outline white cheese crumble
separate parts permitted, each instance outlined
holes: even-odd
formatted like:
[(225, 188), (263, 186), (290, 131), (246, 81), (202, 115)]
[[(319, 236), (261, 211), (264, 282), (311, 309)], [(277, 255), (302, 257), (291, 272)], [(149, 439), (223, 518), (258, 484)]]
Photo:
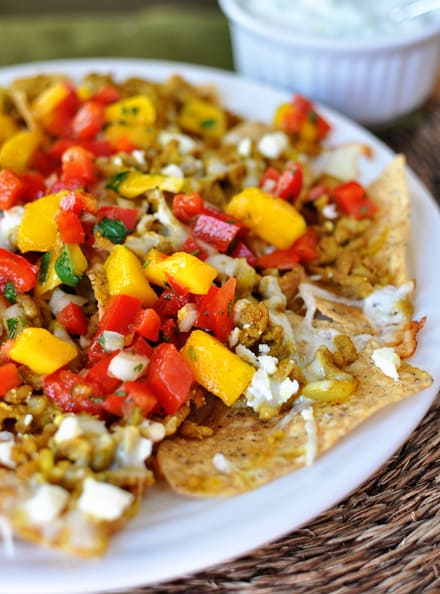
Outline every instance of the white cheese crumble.
[(282, 132), (272, 132), (263, 135), (259, 141), (257, 146), (258, 150), (263, 156), (271, 159), (275, 159), (281, 156), (282, 153), (287, 149), (289, 145), (289, 141), (287, 136)]
[(23, 504), (19, 510), (25, 513), (30, 524), (44, 524), (52, 522), (60, 515), (66, 506), (69, 498), (69, 493), (63, 488), (59, 486), (44, 483), (38, 486), (34, 494), (27, 500)]
[(230, 462), (221, 452), (217, 452), (212, 458), (212, 462), (215, 468), (220, 472), (224, 474), (230, 474), (232, 471), (232, 466)]
[(336, 204), (332, 203), (327, 205), (322, 209), (322, 213), (325, 218), (332, 220), (338, 218), (338, 212)]
[(132, 158), (141, 166), (142, 166), (146, 165), (145, 156), (145, 151), (143, 150), (133, 150), (131, 153)]
[(113, 357), (108, 367), (108, 374), (121, 380), (122, 381), (136, 381), (144, 372), (149, 363), (148, 357), (127, 351), (122, 351)]
[(237, 145), (237, 153), (241, 156), (245, 158), (249, 157), (251, 155), (252, 145), (252, 141), (250, 138), (246, 137), (240, 140)]
[(195, 141), (190, 137), (184, 134), (166, 131), (161, 131), (159, 134), (158, 141), (162, 146), (166, 146), (170, 142), (174, 140), (177, 141), (178, 147), (180, 154), (185, 155), (193, 152), (197, 145)]
[(130, 506), (134, 500), (134, 496), (129, 492), (122, 489), (116, 486), (96, 480), (89, 477), (84, 480), (82, 493), (78, 500), (77, 504), (80, 511), (99, 520), (106, 520), (111, 521), (119, 519), (122, 515), (126, 508)]
[(24, 214), (24, 208), (21, 206), (15, 206), (3, 212), (3, 216), (0, 220), (0, 247), (10, 250), (14, 249), (16, 246), (18, 229)]
[(161, 169), (161, 173), (167, 176), (174, 177), (182, 179), (184, 178), (184, 174), (182, 170), (178, 165), (171, 163)]
[(375, 365), (387, 376), (397, 381), (399, 380), (398, 369), (400, 367), (401, 361), (399, 356), (392, 347), (384, 347), (376, 349), (372, 352), (372, 359)]
[(414, 281), (410, 281), (398, 287), (388, 285), (382, 288), (376, 290), (365, 298), (363, 306), (363, 310), (365, 314), (374, 328), (383, 332), (391, 333), (410, 319), (408, 307), (405, 307), (405, 302), (410, 296), (414, 288)]
[(54, 436), (54, 443), (59, 444), (74, 439), (82, 434), (82, 430), (77, 416), (75, 415), (67, 415), (63, 417), (57, 431)]

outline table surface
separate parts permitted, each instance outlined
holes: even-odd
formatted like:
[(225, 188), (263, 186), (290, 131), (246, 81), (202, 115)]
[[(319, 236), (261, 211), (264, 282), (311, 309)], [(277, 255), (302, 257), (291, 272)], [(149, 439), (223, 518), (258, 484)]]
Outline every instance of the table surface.
[[(244, 593), (253, 594), (280, 593), (354, 594), (362, 592), (393, 592), (399, 594), (418, 592), (440, 592), (440, 435), (438, 429), (440, 421), (440, 400), (438, 396), (429, 413), (404, 446), (371, 479), (348, 498), (323, 514), (310, 524), (244, 557), (197, 574), (160, 585), (132, 590), (123, 594), (192, 593)], [(177, 7), (171, 8), (165, 6), (146, 9), (136, 13), (98, 15), (46, 16), (40, 18), (0, 17), (0, 65), (57, 58), (111, 56), (175, 60), (228, 69), (233, 67), (227, 24), (219, 11), (211, 8), (197, 11)], [(376, 132), (393, 150), (405, 153), (409, 164), (440, 203), (440, 87), (425, 105), (396, 124)]]

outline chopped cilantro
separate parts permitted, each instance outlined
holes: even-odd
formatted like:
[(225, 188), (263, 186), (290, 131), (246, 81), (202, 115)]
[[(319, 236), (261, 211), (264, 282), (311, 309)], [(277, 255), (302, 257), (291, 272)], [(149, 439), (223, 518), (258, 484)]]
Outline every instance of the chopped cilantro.
[(17, 293), (13, 284), (11, 281), (7, 281), (4, 288), (3, 293), (4, 297), (11, 303), (16, 303), (16, 301)]
[(110, 189), (118, 193), (121, 183), (129, 176), (130, 172), (130, 171), (126, 170), (118, 173), (110, 178), (109, 182), (106, 186), (107, 189)]
[(116, 219), (112, 219), (104, 217), (101, 221), (94, 226), (94, 233), (98, 232), (104, 237), (108, 239), (113, 243), (117, 244), (122, 243), (125, 239), (129, 232), (129, 231), (122, 221)]
[(26, 322), (24, 318), (20, 316), (21, 317), (11, 318), (7, 319), (6, 324), (7, 322), (7, 327), (8, 337), (9, 339), (13, 339), (17, 336), (20, 325), (22, 326), (26, 326)]
[(38, 280), (39, 284), (43, 284), (46, 282), (47, 278), (49, 265), (51, 257), (51, 252), (47, 252), (41, 257), (40, 262)]
[(63, 283), (67, 285), (75, 288), (81, 279), (81, 275), (78, 275), (75, 271), (73, 262), (70, 251), (69, 246), (65, 245), (62, 249), (60, 254), (57, 259), (55, 263), (55, 271), (58, 276)]
[(201, 129), (202, 128), (206, 130), (212, 129), (216, 124), (216, 120), (212, 119), (207, 119), (200, 122)]
[(144, 367), (142, 363), (140, 363), (136, 365), (133, 369), (135, 372), (139, 372), (142, 371), (143, 367)]

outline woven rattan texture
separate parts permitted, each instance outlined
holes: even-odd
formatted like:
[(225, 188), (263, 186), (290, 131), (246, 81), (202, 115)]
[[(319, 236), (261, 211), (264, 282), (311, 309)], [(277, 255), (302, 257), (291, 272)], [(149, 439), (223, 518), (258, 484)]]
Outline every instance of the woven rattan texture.
[[(380, 593), (407, 594), (440, 592), (440, 395), (428, 414), (407, 442), (381, 470), (347, 499), (323, 514), (308, 526), (258, 550), (253, 554), (196, 575), (157, 586), (131, 590), (129, 594), (208, 594), (212, 593), (269, 594), (339, 594)], [(380, 136), (396, 151), (406, 153), (410, 165), (440, 202), (440, 96), (434, 99), (420, 112), (396, 128), (379, 131)]]

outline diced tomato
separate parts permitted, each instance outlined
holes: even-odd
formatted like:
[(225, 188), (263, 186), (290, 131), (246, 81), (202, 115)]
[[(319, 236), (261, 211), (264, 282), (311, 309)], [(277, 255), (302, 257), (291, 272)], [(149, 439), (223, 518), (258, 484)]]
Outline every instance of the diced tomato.
[(158, 403), (157, 397), (152, 391), (149, 386), (142, 382), (138, 381), (127, 381), (122, 384), (120, 390), (126, 392), (126, 401), (129, 406), (133, 406), (140, 408), (144, 416), (147, 417), (156, 407)]
[(63, 242), (67, 244), (77, 244), (85, 242), (85, 232), (78, 215), (71, 211), (64, 211), (62, 210), (56, 214), (55, 219)]
[(182, 245), (180, 249), (190, 254), (195, 256), (204, 261), (208, 256), (207, 250), (203, 247), (196, 241), (190, 236), (189, 236)]
[(23, 198), (23, 202), (31, 201), (41, 197), (46, 194), (46, 187), (44, 178), (41, 174), (37, 173), (26, 173), (21, 176), (21, 180), (25, 187)]
[(233, 305), (235, 297), (236, 283), (236, 279), (232, 276), (219, 288), (213, 285), (209, 290), (207, 294), (202, 297), (199, 303), (199, 316), (194, 325), (197, 327), (212, 331), (217, 339), (223, 342), (228, 338), (233, 326)]
[(67, 181), (63, 180), (58, 180), (53, 183), (48, 189), (48, 193), (52, 194), (67, 190), (68, 191), (72, 191), (81, 190), (84, 186), (83, 180), (78, 179), (71, 179)]
[(97, 102), (107, 105), (117, 101), (121, 99), (121, 94), (119, 90), (114, 86), (109, 84), (104, 86), (99, 89), (93, 94), (92, 99)]
[(188, 194), (177, 194), (173, 197), (172, 210), (174, 215), (180, 220), (185, 223), (189, 223), (194, 217), (204, 212), (204, 201), (198, 193), (190, 193)]
[(280, 172), (273, 167), (268, 167), (265, 171), (261, 177), (259, 181), (259, 187), (264, 191), (272, 194), (280, 177)]
[(98, 203), (97, 199), (90, 195), (79, 191), (72, 191), (67, 195), (63, 196), (60, 202), (60, 208), (64, 211), (72, 212), (78, 215), (80, 215), (85, 212), (92, 213), (96, 213), (98, 209)]
[(19, 374), (17, 366), (13, 363), (7, 363), (0, 366), (0, 397), (2, 397), (10, 390), (19, 386), (23, 383)]
[(103, 409), (111, 415), (119, 417), (123, 417), (125, 412), (126, 408), (125, 392), (117, 390), (115, 393), (109, 394), (104, 398), (102, 405)]
[(56, 316), (57, 321), (64, 326), (65, 329), (71, 334), (78, 335), (82, 335), (86, 334), (88, 327), (88, 320), (78, 304), (71, 302), (62, 309)]
[(331, 194), (342, 213), (348, 216), (351, 216), (357, 219), (372, 218), (377, 212), (377, 206), (371, 201), (367, 195), (364, 187), (359, 183), (355, 181), (348, 181), (332, 189)]
[(24, 194), (26, 189), (26, 186), (18, 175), (8, 169), (2, 169), (0, 172), (0, 210), (7, 210), (15, 205), (20, 201)]
[(103, 315), (99, 323), (99, 331), (108, 330), (114, 331), (124, 335), (128, 334), (138, 315), (142, 304), (142, 300), (138, 298), (126, 295), (119, 295), (111, 297), (104, 310)]
[(257, 258), (250, 248), (243, 241), (239, 240), (234, 244), (233, 249), (229, 252), (232, 257), (237, 258), (245, 258), (250, 266), (255, 266), (257, 263)]
[(48, 150), (47, 153), (57, 164), (61, 159), (62, 156), (65, 151), (73, 146), (80, 146), (97, 157), (102, 156), (110, 156), (115, 152), (111, 143), (104, 140), (76, 140), (63, 138), (55, 141)]
[(101, 393), (105, 394), (109, 394), (115, 391), (118, 387), (120, 383), (120, 379), (110, 376), (108, 373), (108, 368), (111, 361), (116, 353), (112, 353), (105, 356), (91, 367), (88, 371), (86, 376), (89, 381), (98, 386)]
[(46, 130), (55, 136), (64, 137), (68, 137), (72, 136), (72, 124), (73, 118), (79, 106), (79, 99), (75, 89), (72, 85), (65, 83), (68, 90), (66, 97), (58, 104), (51, 115), (49, 122), (45, 123)]
[(164, 409), (167, 414), (175, 414), (179, 409), (188, 399), (190, 395), (190, 390), (194, 379), (192, 371), (188, 364), (173, 344), (166, 343), (162, 343), (155, 348), (148, 370), (147, 377), (147, 382), (156, 396), (160, 406)]
[(291, 134), (296, 134), (300, 135), (304, 125), (307, 120), (315, 126), (316, 134), (316, 140), (321, 140), (327, 135), (331, 128), (328, 122), (316, 111), (312, 102), (298, 94), (293, 97), (291, 104), (291, 109), (287, 110), (283, 115), (282, 122), (282, 129)]
[(155, 309), (161, 318), (172, 317), (176, 316), (179, 309), (185, 305), (190, 301), (190, 295), (188, 291), (177, 284), (170, 276), (167, 280), (170, 288), (163, 291), (155, 305)]
[(114, 206), (103, 206), (99, 208), (96, 214), (99, 221), (105, 218), (121, 221), (124, 225), (129, 231), (133, 230), (136, 226), (137, 221), (139, 217), (139, 210), (132, 208), (125, 208)]
[(41, 150), (37, 150), (33, 155), (30, 163), (30, 167), (39, 173), (45, 178), (54, 173), (58, 173), (60, 169), (60, 162), (56, 159), (46, 152)]
[(170, 318), (163, 322), (160, 331), (160, 340), (165, 343), (170, 343), (175, 345), (180, 346), (180, 332), (174, 319)]
[(153, 309), (151, 308), (141, 309), (133, 326), (133, 330), (145, 338), (154, 342), (158, 341), (161, 322), (159, 314)]
[(194, 236), (203, 240), (210, 244), (220, 252), (226, 252), (228, 249), (232, 241), (236, 238), (240, 231), (240, 226), (219, 219), (210, 215), (203, 214), (198, 216), (193, 231)]
[(92, 140), (100, 131), (104, 123), (104, 107), (102, 103), (95, 101), (87, 101), (82, 105), (73, 118), (72, 127), (74, 137), (80, 140)]
[(301, 237), (297, 239), (291, 247), (286, 249), (277, 249), (272, 252), (259, 257), (257, 261), (257, 266), (264, 268), (276, 268), (281, 270), (290, 268), (301, 261), (306, 262), (314, 259), (318, 256), (317, 248), (318, 238), (316, 234), (312, 229), (308, 229)]
[(18, 254), (14, 253), (0, 247), (0, 289), (3, 291), (7, 282), (10, 281), (13, 285), (15, 290), (19, 293), (24, 293), (34, 288), (37, 280), (36, 267), (29, 262), (26, 258)]
[(96, 385), (86, 378), (67, 369), (62, 368), (44, 378), (44, 391), (63, 411), (76, 413), (85, 412), (94, 415), (100, 415), (102, 412), (102, 395), (97, 385)]
[(301, 165), (298, 163), (290, 163), (280, 175), (279, 179), (278, 179), (273, 193), (278, 197), (288, 200), (293, 201), (298, 197), (302, 189), (303, 183), (303, 174)]
[(94, 160), (94, 156), (89, 152), (80, 146), (72, 146), (63, 153), (62, 158), (62, 165), (63, 181), (78, 180), (85, 187), (93, 183), (97, 180), (97, 169)]
[(143, 337), (138, 335), (134, 339), (129, 348), (133, 351), (138, 354), (146, 357), (151, 358), (153, 352), (153, 348)]

